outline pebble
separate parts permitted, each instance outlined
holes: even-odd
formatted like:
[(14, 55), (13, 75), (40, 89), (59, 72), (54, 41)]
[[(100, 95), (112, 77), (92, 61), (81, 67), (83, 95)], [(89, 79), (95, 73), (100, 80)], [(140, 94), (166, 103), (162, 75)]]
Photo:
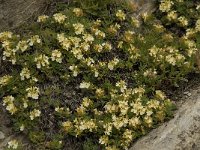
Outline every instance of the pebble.
[(0, 131), (0, 140), (3, 140), (5, 137), (4, 133)]
[(187, 91), (183, 93), (183, 94), (188, 96), (189, 98), (192, 94), (189, 92)]

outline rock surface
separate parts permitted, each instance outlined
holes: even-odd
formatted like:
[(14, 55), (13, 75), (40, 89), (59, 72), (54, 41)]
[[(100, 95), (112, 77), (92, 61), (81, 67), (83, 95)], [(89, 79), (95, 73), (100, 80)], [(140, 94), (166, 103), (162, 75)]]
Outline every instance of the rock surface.
[(200, 87), (195, 90), (192, 91), (191, 94), (190, 98), (185, 99), (183, 104), (179, 105), (179, 109), (176, 113), (174, 118), (168, 122), (164, 123), (163, 125), (156, 129), (155, 129), (146, 136), (142, 138), (135, 143), (130, 150), (200, 150)]
[(3, 140), (5, 137), (4, 133), (1, 131), (0, 132), (0, 140)]
[(30, 18), (32, 16), (41, 12), (44, 7), (44, 5), (47, 0), (0, 0), (0, 31), (10, 29), (12, 29), (20, 25)]

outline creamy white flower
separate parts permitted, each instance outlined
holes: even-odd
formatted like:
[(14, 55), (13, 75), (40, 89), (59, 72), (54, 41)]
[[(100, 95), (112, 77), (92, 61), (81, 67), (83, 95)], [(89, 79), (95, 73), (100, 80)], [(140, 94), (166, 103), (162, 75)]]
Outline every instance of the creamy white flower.
[(41, 115), (41, 111), (36, 109), (34, 109), (34, 110), (30, 112), (30, 119), (33, 120), (35, 119), (33, 118), (39, 117)]
[(19, 145), (18, 141), (16, 140), (12, 140), (8, 142), (8, 148), (11, 149), (17, 149)]
[(53, 15), (53, 19), (54, 18), (56, 22), (61, 23), (63, 23), (67, 17), (61, 13), (57, 13)]
[(73, 75), (75, 78), (78, 74), (78, 67), (76, 65), (72, 65), (68, 68), (72, 71), (73, 71)]
[(30, 70), (27, 68), (23, 68), (20, 74), (21, 78), (21, 80), (25, 80), (25, 78), (28, 79), (30, 78)]
[(84, 25), (80, 23), (75, 23), (77, 24), (73, 24), (74, 30), (75, 30), (75, 34), (78, 35), (84, 33)]
[(24, 40), (23, 41), (19, 41), (19, 43), (17, 45), (17, 51), (19, 49), (23, 52), (27, 50), (28, 48), (28, 42)]
[(20, 127), (20, 131), (24, 131), (25, 126), (24, 125), (23, 123)]
[(90, 83), (88, 82), (84, 82), (84, 80), (81, 84), (80, 82), (80, 88), (84, 88), (88, 89), (90, 87)]
[(44, 67), (49, 65), (49, 60), (48, 62), (49, 58), (49, 57), (44, 54), (43, 54), (39, 55), (39, 56), (35, 58), (35, 62), (38, 64), (36, 64), (38, 69), (39, 69), (43, 66)]
[(39, 95), (39, 88), (37, 87), (29, 87), (31, 88), (27, 88), (26, 90), (28, 93), (28, 95), (27, 96), (34, 99), (38, 99)]
[(52, 56), (51, 57), (52, 61), (55, 61), (59, 63), (62, 63), (62, 54), (59, 50), (56, 50), (52, 51)]
[(122, 20), (122, 21), (126, 19), (126, 15), (122, 10), (118, 10), (116, 14), (116, 17), (120, 19), (118, 20)]
[(44, 22), (50, 17), (46, 15), (42, 15), (38, 17), (37, 22)]

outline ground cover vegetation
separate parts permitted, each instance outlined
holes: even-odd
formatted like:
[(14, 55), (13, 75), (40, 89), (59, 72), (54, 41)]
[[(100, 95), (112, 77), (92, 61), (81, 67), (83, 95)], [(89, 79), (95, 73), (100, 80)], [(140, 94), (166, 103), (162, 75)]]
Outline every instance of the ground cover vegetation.
[[(80, 139), (89, 139), (83, 147), (84, 150), (97, 149), (115, 150), (127, 149), (134, 140), (144, 135), (162, 122), (172, 117), (174, 104), (161, 89), (162, 86), (177, 86), (181, 80), (186, 81), (185, 76), (198, 68), (198, 63), (196, 59), (199, 47), (200, 33), (200, 3), (188, 0), (164, 0), (156, 2), (158, 9), (153, 14), (143, 13), (140, 18), (135, 17), (133, 6), (129, 7), (124, 1), (104, 0), (99, 1), (93, 0), (78, 0), (65, 5), (61, 5), (56, 13), (51, 16), (45, 15), (39, 16), (37, 22), (33, 24), (30, 31), (20, 35), (7, 31), (0, 33), (0, 46), (3, 63), (8, 69), (0, 75), (0, 95), (3, 105), (10, 115), (15, 132), (23, 132), (38, 149), (64, 149), (66, 138), (73, 137)], [(13, 140), (8, 143), (8, 149), (24, 149), (17, 140)]]

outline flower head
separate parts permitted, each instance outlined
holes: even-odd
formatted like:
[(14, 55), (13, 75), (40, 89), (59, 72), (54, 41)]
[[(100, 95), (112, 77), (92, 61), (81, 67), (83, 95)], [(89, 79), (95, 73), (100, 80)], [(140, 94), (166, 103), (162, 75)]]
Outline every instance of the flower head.
[(33, 120), (35, 119), (33, 118), (39, 117), (41, 115), (41, 111), (36, 109), (34, 109), (34, 110), (30, 112), (30, 119)]
[(16, 140), (12, 140), (8, 142), (8, 148), (11, 149), (17, 149), (19, 145), (18, 141)]
[(120, 20), (122, 21), (126, 19), (126, 15), (122, 10), (118, 10), (116, 14), (116, 17)]
[(31, 88), (27, 88), (26, 90), (28, 93), (28, 95), (27, 96), (34, 99), (38, 99), (39, 95), (39, 88), (37, 87), (29, 87)]

